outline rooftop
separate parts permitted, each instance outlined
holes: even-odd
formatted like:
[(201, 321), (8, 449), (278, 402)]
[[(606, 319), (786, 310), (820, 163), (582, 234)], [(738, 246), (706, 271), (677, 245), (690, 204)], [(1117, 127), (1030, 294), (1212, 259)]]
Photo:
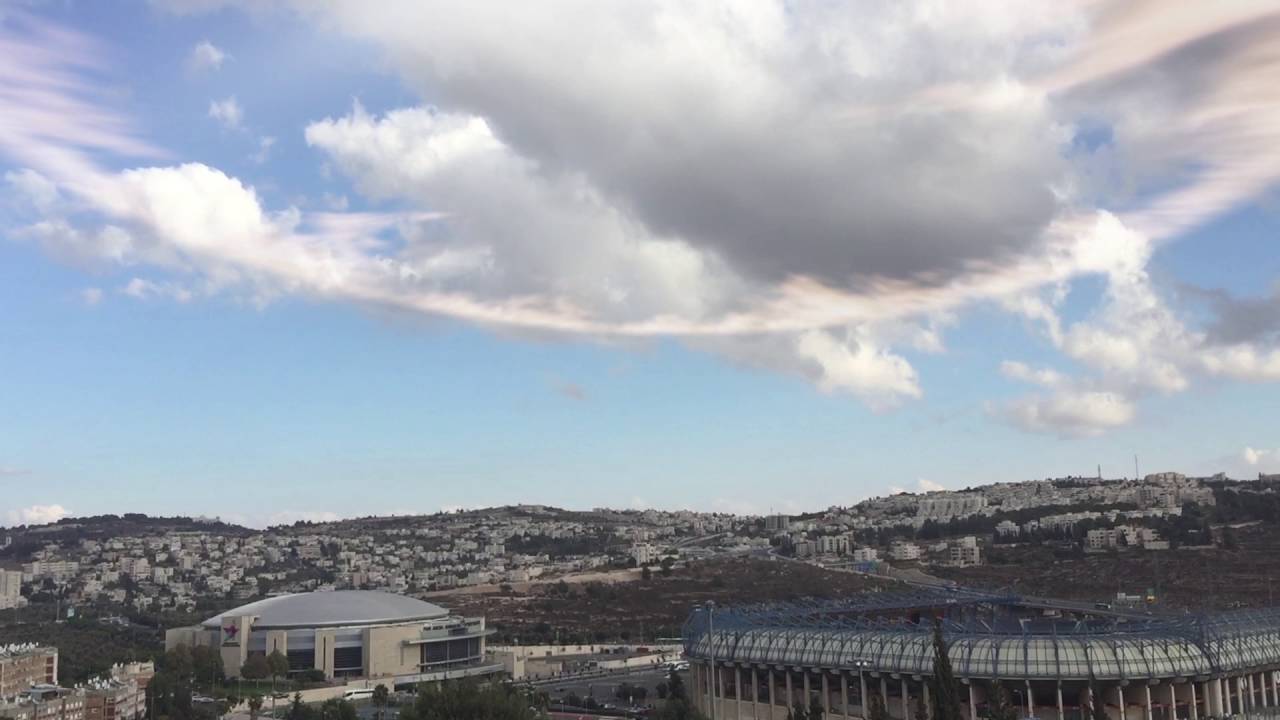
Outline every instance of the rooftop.
[(436, 619), (448, 616), (448, 611), (439, 606), (406, 596), (376, 591), (345, 590), (341, 591), (290, 594), (270, 597), (241, 606), (205, 620), (202, 625), (209, 628), (221, 627), (224, 617), (257, 616), (253, 624), (255, 629), (276, 629), (373, 625)]

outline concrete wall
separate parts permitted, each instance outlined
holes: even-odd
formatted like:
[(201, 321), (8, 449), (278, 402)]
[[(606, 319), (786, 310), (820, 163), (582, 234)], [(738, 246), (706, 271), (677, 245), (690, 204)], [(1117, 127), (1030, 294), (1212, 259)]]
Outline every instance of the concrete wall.
[(365, 670), (369, 677), (418, 673), (421, 651), (418, 645), (406, 645), (404, 642), (420, 638), (420, 624), (410, 624), (367, 628), (364, 633), (364, 644), (366, 653)]

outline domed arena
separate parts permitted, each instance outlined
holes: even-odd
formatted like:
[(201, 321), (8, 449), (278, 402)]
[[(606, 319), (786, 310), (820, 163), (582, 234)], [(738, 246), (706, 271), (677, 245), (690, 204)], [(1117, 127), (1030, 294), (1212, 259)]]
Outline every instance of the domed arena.
[(352, 678), (392, 678), (395, 685), (406, 685), (438, 678), (489, 674), (502, 668), (485, 664), (485, 619), (454, 616), (445, 608), (407, 596), (375, 591), (346, 590), (340, 591), (288, 594), (268, 597), (210, 617), (197, 626), (173, 629), (166, 632), (166, 649), (181, 645), (219, 647), (227, 675), (237, 677), (250, 656), (278, 651), (288, 658), (290, 674), (322, 674), (325, 679)]

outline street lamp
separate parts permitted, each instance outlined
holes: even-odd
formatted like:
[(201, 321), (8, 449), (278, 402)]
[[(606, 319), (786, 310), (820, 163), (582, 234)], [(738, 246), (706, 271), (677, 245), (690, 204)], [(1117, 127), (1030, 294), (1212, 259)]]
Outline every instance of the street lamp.
[(711, 672), (709, 712), (709, 720), (715, 720), (717, 680), (718, 672), (716, 668), (714, 627), (714, 614), (715, 604), (714, 600), (708, 600), (703, 607), (707, 611), (708, 625), (707, 633), (709, 648), (709, 663)]

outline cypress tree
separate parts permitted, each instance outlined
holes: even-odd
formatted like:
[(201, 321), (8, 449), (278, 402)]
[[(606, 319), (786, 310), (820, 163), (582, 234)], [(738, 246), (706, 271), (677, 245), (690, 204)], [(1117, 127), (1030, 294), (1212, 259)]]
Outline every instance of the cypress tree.
[(959, 685), (955, 679), (949, 657), (948, 647), (943, 634), (941, 617), (935, 617), (933, 634), (934, 656), (934, 669), (930, 682), (932, 714), (932, 720), (962, 720)]

